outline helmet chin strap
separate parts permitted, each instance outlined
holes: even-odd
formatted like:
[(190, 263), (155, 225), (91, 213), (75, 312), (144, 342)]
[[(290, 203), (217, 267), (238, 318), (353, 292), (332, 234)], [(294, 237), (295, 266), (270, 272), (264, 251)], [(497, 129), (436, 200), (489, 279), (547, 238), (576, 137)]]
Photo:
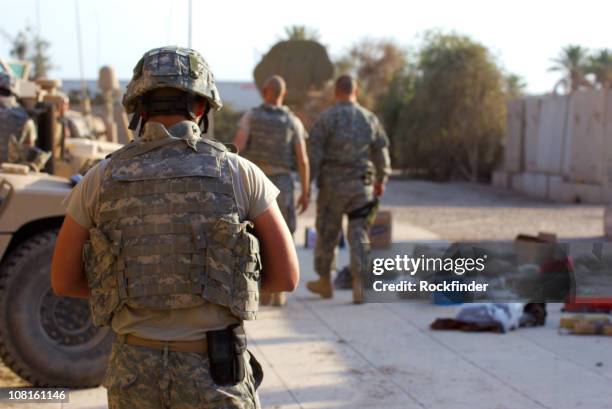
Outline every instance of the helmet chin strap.
[(207, 100), (206, 102), (206, 106), (203, 114), (200, 119), (198, 123), (198, 125), (200, 128), (202, 133), (205, 134), (207, 133), (209, 126), (209, 122), (208, 115), (210, 111), (210, 105)]

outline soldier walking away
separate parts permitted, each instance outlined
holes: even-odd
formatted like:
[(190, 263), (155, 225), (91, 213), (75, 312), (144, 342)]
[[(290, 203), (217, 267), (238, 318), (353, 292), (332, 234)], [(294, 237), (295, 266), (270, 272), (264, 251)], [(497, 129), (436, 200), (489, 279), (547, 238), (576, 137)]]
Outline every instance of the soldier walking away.
[[(310, 197), (310, 174), (306, 143), (307, 134), (300, 119), (287, 107), (282, 105), (286, 92), (286, 83), (282, 77), (275, 75), (268, 78), (264, 83), (262, 90), (264, 101), (259, 107), (247, 111), (241, 119), (234, 141), (242, 155), (260, 167), (280, 191), (277, 201), (278, 205), (291, 233), (295, 233), (296, 227), (296, 210), (294, 200), (293, 178), (291, 173), (297, 169), (301, 184), (301, 194), (297, 202), (300, 215), (308, 208)], [(269, 295), (262, 295), (262, 304), (266, 304), (271, 301), (273, 305), (282, 306), (287, 302), (283, 292)]]
[[(107, 388), (110, 409), (225, 408), (260, 408), (256, 390), (263, 376), (260, 366), (247, 348), (242, 321), (257, 318), (259, 290), (273, 292), (295, 290), (299, 275), (297, 257), (290, 234), (276, 203), (277, 189), (256, 166), (228, 151), (224, 145), (201, 137), (201, 131), (206, 132), (208, 111), (222, 106), (210, 68), (198, 52), (188, 48), (164, 47), (146, 52), (136, 66), (123, 101), (127, 113), (133, 113), (132, 129), (140, 128), (139, 137), (92, 168), (68, 197), (67, 214), (57, 239), (52, 266), (52, 286), (57, 295), (89, 298), (94, 325), (110, 325), (116, 334), (103, 385)], [(260, 279), (260, 245), (265, 275)]]
[(335, 88), (336, 104), (322, 114), (313, 127), (308, 142), (308, 149), (312, 178), (316, 179), (318, 188), (316, 222), (317, 238), (315, 250), (314, 268), (320, 279), (307, 283), (307, 289), (329, 299), (334, 295), (331, 280), (331, 271), (335, 269), (336, 248), (341, 230), (343, 214), (348, 214), (348, 241), (350, 249), (350, 269), (353, 281), (353, 302), (362, 303), (362, 277), (365, 268), (364, 263), (369, 254), (368, 228), (371, 221), (370, 212), (376, 207), (377, 199), (383, 194), (390, 169), (388, 146), (389, 142), (384, 130), (375, 115), (357, 103), (358, 89), (356, 80), (346, 74), (336, 79)]
[(37, 136), (37, 131), (33, 120), (28, 115), (25, 109), (18, 104), (16, 96), (16, 81), (14, 77), (5, 72), (0, 72), (0, 162), (8, 162), (15, 163), (22, 162), (22, 152), (35, 147)]

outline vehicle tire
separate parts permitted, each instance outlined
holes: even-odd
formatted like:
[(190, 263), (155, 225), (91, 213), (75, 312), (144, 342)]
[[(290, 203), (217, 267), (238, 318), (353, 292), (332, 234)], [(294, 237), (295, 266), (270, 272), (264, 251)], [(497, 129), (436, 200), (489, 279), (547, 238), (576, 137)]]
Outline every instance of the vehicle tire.
[(88, 300), (54, 296), (50, 283), (50, 267), (57, 230), (50, 230), (33, 236), (14, 249), (5, 259), (0, 267), (0, 356), (6, 365), (21, 377), (36, 386), (80, 388), (97, 386), (102, 382), (113, 336), (109, 327), (99, 328), (92, 326)]

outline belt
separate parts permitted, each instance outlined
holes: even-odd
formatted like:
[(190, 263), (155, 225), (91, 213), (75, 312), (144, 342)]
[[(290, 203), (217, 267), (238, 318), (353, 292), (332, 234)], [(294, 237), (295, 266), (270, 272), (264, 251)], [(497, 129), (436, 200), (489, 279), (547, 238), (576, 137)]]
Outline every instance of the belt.
[(136, 346), (140, 346), (148, 348), (178, 352), (186, 352), (199, 353), (203, 354), (207, 353), (207, 340), (205, 339), (190, 341), (169, 341), (155, 340), (142, 338), (129, 334), (117, 334), (116, 340), (121, 343)]

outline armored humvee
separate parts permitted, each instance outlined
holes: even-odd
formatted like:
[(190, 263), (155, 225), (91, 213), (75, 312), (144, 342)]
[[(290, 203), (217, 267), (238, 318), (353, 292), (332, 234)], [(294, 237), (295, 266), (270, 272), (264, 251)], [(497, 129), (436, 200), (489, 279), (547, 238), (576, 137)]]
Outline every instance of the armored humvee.
[(64, 208), (62, 203), (72, 188), (70, 180), (42, 173), (32, 173), (24, 175), (11, 174), (0, 171), (0, 315), (0, 356), (6, 365), (21, 377), (36, 386), (82, 387), (99, 385), (103, 377), (112, 338), (109, 328), (98, 329), (92, 325), (87, 300), (58, 297), (53, 294), (49, 280), (50, 266), (56, 235), (64, 217)]
[[(59, 297), (53, 294), (50, 284), (50, 268), (55, 239), (64, 217), (63, 201), (72, 189), (71, 181), (65, 177), (82, 172), (122, 145), (114, 143), (80, 137), (95, 131), (96, 119), (78, 114), (72, 116), (73, 137), (58, 139), (58, 94), (52, 89), (58, 82), (48, 81), (38, 84), (27, 81), (27, 66), (13, 64), (22, 77), (19, 85), (22, 92), (20, 100), (36, 123), (38, 130), (37, 147), (53, 153), (42, 173), (29, 171), (27, 167), (11, 166), (0, 167), (0, 357), (6, 365), (22, 378), (36, 386), (86, 387), (99, 385), (103, 377), (113, 335), (109, 328), (96, 328), (92, 324), (87, 300)], [(8, 70), (12, 67), (0, 60), (0, 69)]]

